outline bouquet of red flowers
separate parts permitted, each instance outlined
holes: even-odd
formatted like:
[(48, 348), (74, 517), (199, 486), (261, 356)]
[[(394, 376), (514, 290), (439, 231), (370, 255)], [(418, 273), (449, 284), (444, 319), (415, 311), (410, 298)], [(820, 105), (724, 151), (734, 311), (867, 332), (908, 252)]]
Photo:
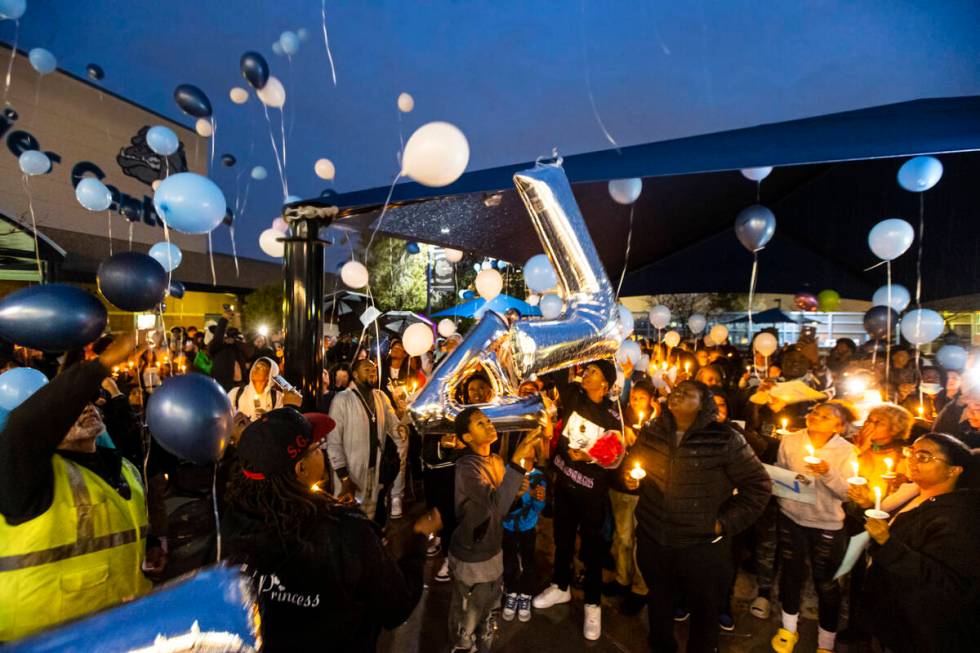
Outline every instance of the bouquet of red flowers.
[(605, 467), (609, 467), (615, 464), (620, 459), (624, 452), (624, 447), (621, 434), (617, 431), (606, 431), (596, 441), (587, 452), (598, 465)]

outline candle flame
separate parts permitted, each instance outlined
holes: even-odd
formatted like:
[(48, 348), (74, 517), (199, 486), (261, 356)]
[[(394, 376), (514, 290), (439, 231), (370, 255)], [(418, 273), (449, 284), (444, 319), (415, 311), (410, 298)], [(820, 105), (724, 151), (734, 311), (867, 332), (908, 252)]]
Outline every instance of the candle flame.
[(873, 488), (876, 499), (876, 500), (880, 501), (880, 500), (882, 496), (882, 491), (881, 487), (877, 486)]
[(894, 463), (894, 461), (890, 458), (885, 458), (884, 460), (887, 470), (888, 473), (891, 473)]
[(313, 493), (316, 493), (321, 492), (321, 488), (319, 487), (319, 483), (313, 483), (310, 488)]
[(920, 404), (917, 409), (917, 411), (920, 417), (923, 416), (924, 412), (924, 406), (921, 404)]
[(806, 448), (810, 457), (816, 456), (815, 455), (815, 451), (814, 447), (810, 444), (806, 444)]
[(856, 461), (852, 461), (851, 464), (852, 467), (854, 472), (854, 477), (858, 477), (859, 475), (859, 463)]
[(787, 430), (788, 424), (788, 419), (784, 418), (782, 420), (782, 428), (785, 432)]

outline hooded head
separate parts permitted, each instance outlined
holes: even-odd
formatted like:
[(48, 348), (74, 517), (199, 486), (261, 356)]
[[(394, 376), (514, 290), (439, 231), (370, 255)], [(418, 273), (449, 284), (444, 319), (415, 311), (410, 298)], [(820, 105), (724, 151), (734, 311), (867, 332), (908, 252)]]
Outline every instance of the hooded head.
[(250, 373), (250, 379), (251, 385), (256, 394), (263, 394), (269, 387), (270, 379), (279, 374), (279, 369), (277, 363), (268, 357), (259, 357), (253, 364)]

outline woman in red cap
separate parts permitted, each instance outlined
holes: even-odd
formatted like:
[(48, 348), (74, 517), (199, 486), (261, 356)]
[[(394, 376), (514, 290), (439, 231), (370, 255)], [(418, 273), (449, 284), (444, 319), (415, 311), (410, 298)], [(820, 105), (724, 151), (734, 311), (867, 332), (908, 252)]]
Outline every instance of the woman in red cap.
[(374, 651), (381, 627), (393, 628), (408, 618), (422, 594), (426, 541), (442, 526), (437, 510), (426, 514), (415, 523), (413, 539), (405, 556), (397, 563), (384, 547), (377, 527), (354, 506), (342, 504), (316, 488), (325, 468), (321, 446), (335, 423), (329, 416), (315, 413), (304, 415), (289, 407), (270, 411), (243, 431), (238, 447), (239, 469), (233, 471), (227, 494), (227, 508), (221, 527), (230, 560), (244, 564), (257, 594), (263, 651), (295, 651), (317, 646), (346, 651)]

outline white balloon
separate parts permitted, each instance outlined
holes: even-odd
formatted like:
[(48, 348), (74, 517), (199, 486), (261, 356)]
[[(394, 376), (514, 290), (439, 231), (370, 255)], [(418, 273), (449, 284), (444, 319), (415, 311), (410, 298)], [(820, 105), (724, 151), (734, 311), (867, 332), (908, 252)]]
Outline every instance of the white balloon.
[(448, 248), (443, 249), (445, 259), (452, 263), (456, 263), (460, 261), (463, 256), (463, 252), (459, 250)]
[(681, 338), (680, 334), (676, 331), (672, 330), (665, 333), (663, 341), (668, 347), (672, 348), (676, 347), (680, 344)]
[(314, 167), (316, 175), (322, 179), (326, 180), (330, 180), (334, 179), (335, 173), (335, 167), (331, 160), (326, 158), (322, 158), (317, 160)]
[(545, 319), (553, 319), (558, 317), (561, 313), (563, 306), (563, 301), (561, 297), (556, 294), (551, 293), (542, 296), (539, 303), (539, 308), (542, 314)]
[(410, 356), (420, 356), (428, 351), (431, 347), (434, 341), (433, 333), (430, 327), (424, 323), (418, 322), (409, 326), (402, 335), (402, 343), (406, 352)]
[(262, 166), (256, 166), (252, 168), (250, 175), (252, 179), (257, 180), (262, 180), (266, 179), (267, 175), (267, 170)]
[(414, 98), (409, 93), (403, 92), (398, 96), (397, 103), (399, 110), (404, 113), (410, 113), (414, 108)]
[(880, 259), (890, 261), (902, 255), (913, 244), (915, 233), (913, 227), (905, 220), (893, 218), (881, 221), (870, 230), (868, 237), (869, 248)]
[(742, 168), (740, 172), (746, 179), (757, 182), (764, 180), (772, 172), (773, 168), (772, 166), (763, 166), (761, 167)]
[(713, 342), (718, 345), (724, 344), (729, 334), (728, 328), (724, 325), (720, 324), (716, 324), (711, 328), (710, 335)]
[(650, 364), (650, 360), (649, 355), (643, 354), (640, 358), (639, 362), (637, 363), (635, 367), (642, 371), (646, 372), (648, 369)]
[(642, 189), (642, 179), (638, 178), (630, 178), (626, 179), (620, 179), (610, 180), (608, 184), (608, 190), (613, 200), (620, 204), (627, 205), (633, 204), (637, 200), (641, 193)]
[(701, 333), (704, 329), (706, 325), (706, 319), (704, 315), (699, 313), (694, 313), (689, 316), (688, 322), (688, 326), (692, 333), (697, 334)]
[(531, 306), (538, 306), (539, 302), (540, 302), (541, 296), (537, 294), (533, 293), (527, 296), (525, 302)]
[(703, 339), (703, 343), (705, 347), (712, 347), (716, 344), (712, 338), (710, 333), (704, 335)]
[(195, 123), (195, 130), (198, 135), (205, 138), (212, 136), (213, 132), (213, 127), (211, 121), (206, 118), (199, 118)]
[(369, 274), (367, 269), (361, 262), (351, 260), (344, 264), (341, 269), (341, 279), (348, 287), (356, 289), (367, 286), (369, 281)]
[(500, 294), (503, 287), (503, 278), (497, 270), (493, 269), (483, 269), (477, 275), (475, 281), (475, 286), (478, 293), (481, 297), (488, 301), (493, 299)]
[(446, 337), (453, 335), (456, 331), (456, 324), (452, 319), (444, 318), (438, 324), (438, 331), (441, 336)]
[(257, 96), (262, 103), (269, 107), (281, 109), (286, 100), (286, 92), (280, 80), (274, 76), (270, 75), (264, 87), (256, 91)]
[(941, 336), (945, 328), (945, 321), (940, 314), (930, 309), (916, 309), (909, 312), (902, 317), (900, 325), (900, 330), (905, 339), (915, 345), (922, 345), (930, 342)]
[(628, 336), (633, 333), (635, 326), (635, 321), (632, 312), (627, 307), (622, 304), (618, 305), (619, 318), (624, 330), (624, 337)]
[(771, 356), (778, 349), (778, 342), (776, 338), (773, 334), (766, 332), (760, 332), (755, 338), (753, 345), (756, 352), (757, 352), (765, 357)]
[(633, 340), (629, 340), (627, 339), (622, 342), (617, 353), (617, 360), (621, 363), (629, 361), (636, 366), (640, 361), (642, 357), (642, 352), (639, 343)]
[[(900, 313), (905, 310), (909, 304), (911, 299), (909, 291), (905, 286), (898, 284), (892, 284), (891, 289), (891, 308)], [(872, 306), (882, 306), (889, 305), (889, 298), (888, 285), (880, 287), (874, 294), (872, 300)]]
[(284, 254), (284, 244), (277, 239), (283, 238), (283, 233), (273, 228), (269, 228), (262, 231), (259, 238), (260, 249), (269, 256), (275, 258), (282, 258)]
[(665, 328), (670, 323), (671, 315), (669, 308), (661, 304), (650, 309), (649, 314), (649, 321), (654, 328), (661, 329)]
[(405, 146), (402, 159), (402, 174), (408, 176), (420, 184), (431, 187), (447, 186), (457, 180), (463, 173), (468, 163), (470, 151), (466, 137), (456, 126), (446, 122), (437, 121), (428, 123), (418, 128), (409, 139)]
[(273, 220), (271, 228), (277, 231), (282, 234), (286, 234), (289, 229), (288, 223), (281, 217), (278, 217)]
[(249, 95), (247, 90), (241, 87), (233, 87), (230, 91), (229, 95), (232, 102), (236, 104), (243, 104), (248, 101)]

